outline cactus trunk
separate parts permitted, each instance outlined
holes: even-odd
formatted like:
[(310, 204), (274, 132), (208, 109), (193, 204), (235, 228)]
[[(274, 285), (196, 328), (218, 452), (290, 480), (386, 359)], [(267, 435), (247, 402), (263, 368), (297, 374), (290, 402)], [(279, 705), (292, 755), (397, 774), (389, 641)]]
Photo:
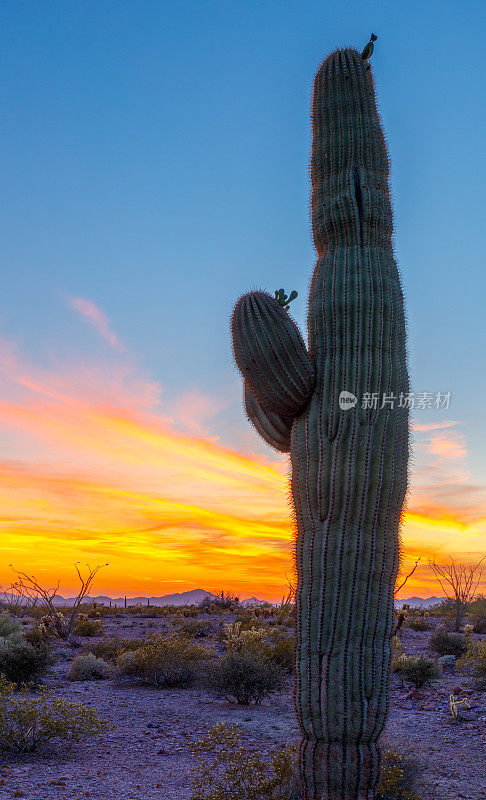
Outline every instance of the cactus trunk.
[[(244, 377), (247, 413), (265, 440), (281, 451), (291, 451), (292, 491), (296, 521), (297, 616), (295, 704), (302, 734), (301, 767), (305, 800), (373, 800), (379, 767), (378, 739), (385, 722), (394, 588), (399, 558), (399, 523), (407, 485), (408, 413), (405, 400), (408, 390), (403, 299), (392, 249), (392, 218), (388, 182), (388, 156), (377, 110), (371, 72), (356, 50), (338, 50), (327, 57), (316, 74), (312, 109), (313, 141), (311, 167), (313, 236), (318, 258), (310, 289), (308, 321), (309, 347), (308, 352), (295, 325), (269, 294), (255, 292), (242, 298), (236, 306), (232, 322), (235, 357)], [(358, 398), (354, 406), (341, 408), (339, 397), (344, 390)]]

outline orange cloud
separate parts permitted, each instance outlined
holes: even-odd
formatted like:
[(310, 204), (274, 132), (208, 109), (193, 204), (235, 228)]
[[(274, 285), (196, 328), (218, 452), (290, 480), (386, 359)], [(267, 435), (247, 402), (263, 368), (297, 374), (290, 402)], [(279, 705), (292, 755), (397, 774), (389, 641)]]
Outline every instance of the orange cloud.
[(420, 423), (415, 419), (411, 419), (411, 427), (414, 431), (421, 432), (426, 432), (453, 427), (460, 424), (460, 422), (451, 420), (447, 421), (446, 420), (433, 423)]
[(111, 329), (109, 320), (105, 313), (91, 301), (80, 297), (68, 297), (69, 304), (95, 328), (102, 337), (115, 349), (120, 351), (125, 349), (119, 340), (115, 332)]
[[(229, 401), (208, 398), (195, 391), (183, 395), (180, 418), (176, 402), (173, 414), (163, 412), (158, 384), (140, 376), (125, 354), (122, 363), (91, 365), (76, 364), (69, 370), (47, 370), (25, 363), (9, 343), (0, 343), (0, 427), (6, 444), (0, 468), (1, 544), (0, 584), (10, 582), (9, 563), (25, 568), (53, 584), (61, 577), (63, 592), (73, 591), (72, 562), (111, 563), (100, 575), (96, 591), (114, 594), (156, 595), (185, 588), (228, 589), (278, 600), (285, 590), (285, 575), (291, 571), (291, 523), (286, 460), (268, 453), (268, 458), (237, 450), (207, 435), (208, 423)], [(414, 487), (403, 523), (405, 568), (418, 551), (424, 556), (424, 562), (406, 588), (406, 595), (439, 593), (425, 564), (426, 557), (444, 558), (449, 552), (472, 559), (480, 550), (485, 527), (481, 487), (474, 487), (443, 466), (459, 460), (427, 446), (422, 450), (438, 471), (436, 479)], [(441, 496), (444, 475), (453, 497), (453, 503)], [(453, 495), (460, 487), (463, 497)], [(248, 430), (241, 412), (241, 424)]]

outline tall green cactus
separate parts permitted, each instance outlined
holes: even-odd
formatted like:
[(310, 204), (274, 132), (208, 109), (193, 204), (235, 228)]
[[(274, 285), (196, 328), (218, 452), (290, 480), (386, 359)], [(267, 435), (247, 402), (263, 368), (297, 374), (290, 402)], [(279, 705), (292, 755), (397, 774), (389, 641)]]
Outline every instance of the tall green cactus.
[[(278, 450), (291, 453), (293, 498), (296, 521), (297, 614), (295, 704), (302, 734), (301, 768), (306, 800), (371, 800), (379, 769), (378, 741), (386, 716), (394, 585), (399, 561), (399, 523), (407, 485), (408, 413), (404, 399), (408, 390), (403, 299), (392, 247), (392, 217), (388, 181), (389, 167), (384, 137), (377, 110), (371, 71), (354, 48), (334, 51), (324, 60), (315, 77), (312, 112), (313, 140), (311, 163), (313, 236), (318, 258), (311, 282), (308, 317), (309, 351), (291, 318), (272, 296), (263, 292), (248, 293), (237, 302), (232, 320), (235, 358), (244, 378), (246, 412), (261, 436)], [(354, 394), (358, 401), (342, 408), (339, 400), (342, 391)]]

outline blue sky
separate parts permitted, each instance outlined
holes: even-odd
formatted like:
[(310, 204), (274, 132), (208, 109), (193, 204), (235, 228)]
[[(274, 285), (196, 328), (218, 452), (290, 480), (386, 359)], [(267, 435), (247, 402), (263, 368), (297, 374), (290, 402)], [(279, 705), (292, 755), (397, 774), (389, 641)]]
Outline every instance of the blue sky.
[[(230, 442), (234, 425), (246, 428), (239, 402), (239, 381), (232, 360), (228, 322), (236, 297), (253, 287), (299, 289), (293, 312), (300, 325), (305, 323), (306, 293), (314, 261), (309, 215), (310, 104), (313, 74), (326, 52), (338, 46), (364, 46), (373, 30), (378, 36), (372, 61), (381, 113), (390, 148), (397, 256), (406, 296), (413, 389), (453, 392), (449, 412), (421, 412), (420, 420), (454, 419), (460, 425), (471, 483), (485, 485), (485, 286), (484, 251), (485, 189), (484, 131), (486, 126), (483, 53), (486, 34), (486, 5), (482, 2), (257, 2), (49, 2), (3, 2), (0, 37), (3, 121), (0, 127), (3, 197), (0, 221), (3, 285), (0, 303), (0, 333), (36, 365), (109, 357), (134, 359), (141, 374), (161, 385), (163, 405), (191, 390), (225, 398), (208, 430)], [(71, 297), (88, 299), (105, 313), (122, 346), (117, 353), (73, 308)]]

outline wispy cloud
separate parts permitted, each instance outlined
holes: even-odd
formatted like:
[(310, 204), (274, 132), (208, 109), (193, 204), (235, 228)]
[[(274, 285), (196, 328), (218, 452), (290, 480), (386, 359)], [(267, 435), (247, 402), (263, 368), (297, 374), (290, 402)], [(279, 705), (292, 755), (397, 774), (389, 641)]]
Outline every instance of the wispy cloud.
[(112, 329), (107, 315), (93, 302), (84, 298), (71, 296), (67, 298), (70, 305), (95, 328), (102, 338), (110, 344), (110, 346), (119, 351), (123, 351), (126, 349), (119, 340), (117, 335)]
[[(289, 509), (286, 459), (254, 455), (251, 441), (242, 449), (226, 446), (212, 434), (219, 414), (227, 414), (228, 397), (209, 396), (193, 389), (167, 405), (159, 383), (142, 376), (128, 355), (88, 364), (71, 359), (69, 367), (46, 368), (27, 362), (10, 342), (0, 342), (0, 431), (4, 445), (0, 470), (1, 544), (4, 565), (13, 562), (37, 571), (53, 581), (61, 577), (67, 590), (74, 561), (110, 562), (110, 569), (104, 572), (102, 590), (117, 593), (161, 594), (175, 587), (227, 588), (277, 599), (285, 587), (285, 574), (291, 570), (292, 523)], [(435, 593), (425, 559), (450, 553), (473, 559), (483, 546), (485, 507), (484, 487), (471, 482), (467, 467), (465, 439), (457, 452), (434, 438), (452, 435), (440, 429), (418, 431), (414, 481), (403, 528), (404, 553), (407, 560), (420, 552), (425, 560), (406, 589), (410, 593)], [(246, 433), (249, 429), (241, 412), (241, 425)], [(0, 583), (8, 582), (9, 574), (0, 574)]]
[(458, 421), (450, 420), (448, 421), (446, 420), (433, 423), (420, 423), (415, 419), (411, 419), (411, 426), (414, 431), (421, 432), (426, 432), (453, 427), (462, 424)]

